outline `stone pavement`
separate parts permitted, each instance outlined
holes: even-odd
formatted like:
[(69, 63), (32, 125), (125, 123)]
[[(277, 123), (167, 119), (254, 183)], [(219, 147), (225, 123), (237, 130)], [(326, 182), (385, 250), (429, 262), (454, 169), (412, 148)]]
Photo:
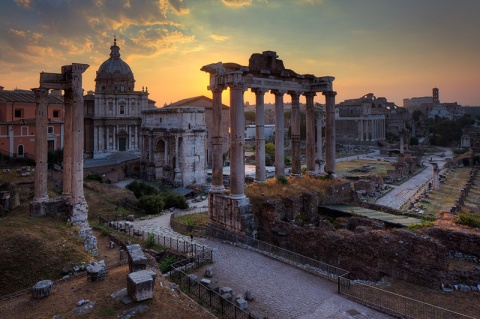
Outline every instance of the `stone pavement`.
[[(336, 293), (336, 284), (279, 261), (267, 257), (250, 250), (242, 248), (213, 239), (195, 238), (196, 243), (210, 247), (214, 252), (214, 264), (209, 266), (213, 267), (213, 276), (212, 281), (221, 287), (226, 286), (233, 288), (235, 295), (244, 293), (247, 289), (252, 291), (255, 295), (255, 300), (250, 303), (249, 310), (256, 310), (272, 319), (281, 318), (315, 319), (319, 318), (336, 319), (346, 319), (350, 318), (361, 319), (393, 318), (344, 298)], [(177, 234), (169, 228), (170, 213), (153, 219), (133, 222), (135, 226), (153, 232)], [(197, 274), (201, 279), (204, 269), (200, 269)], [(182, 238), (182, 234), (175, 235)]]

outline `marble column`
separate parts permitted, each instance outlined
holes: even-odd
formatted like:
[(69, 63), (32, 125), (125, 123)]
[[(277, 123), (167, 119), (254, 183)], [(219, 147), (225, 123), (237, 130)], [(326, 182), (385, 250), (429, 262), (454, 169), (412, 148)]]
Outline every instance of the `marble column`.
[(246, 89), (245, 83), (239, 81), (229, 85), (230, 89), (230, 119), (231, 123), (230, 146), (230, 198), (235, 199), (241, 199), (246, 198), (244, 192), (245, 176), (244, 153), (244, 140), (245, 128), (244, 105), (244, 92)]
[(72, 153), (72, 195), (73, 203), (85, 203), (85, 200), (83, 190), (83, 175), (84, 135), (84, 100), (83, 102), (84, 91), (82, 87), (82, 75), (89, 66), (85, 64), (72, 64), (72, 92), (73, 96), (72, 125), (73, 138), (72, 145), (73, 148)]
[(307, 170), (307, 174), (312, 176), (316, 175), (315, 166), (315, 160), (316, 156), (315, 151), (315, 131), (316, 119), (314, 103), (315, 92), (308, 92), (304, 94), (306, 98), (306, 150)]
[(174, 179), (174, 183), (175, 187), (179, 187), (182, 186), (182, 179), (180, 166), (179, 161), (181, 155), (180, 154), (180, 150), (179, 146), (180, 142), (180, 138), (177, 134), (175, 137), (175, 167), (174, 172), (175, 176)]
[(292, 118), (291, 127), (292, 161), (292, 176), (301, 176), (301, 154), (300, 141), (301, 137), (300, 130), (300, 92), (288, 92), (291, 96), (292, 102)]
[(320, 110), (316, 110), (316, 127), (317, 137), (316, 146), (317, 144), (316, 153), (316, 174), (322, 174), (324, 173), (324, 169), (323, 150), (323, 139), (322, 135), (323, 119), (324, 118), (323, 114)]
[(331, 91), (329, 92), (323, 92), (323, 95), (325, 95), (326, 103), (326, 173), (334, 177), (336, 176), (335, 169), (335, 157), (336, 159), (335, 150), (335, 101), (336, 91)]
[(225, 188), (223, 182), (223, 161), (222, 142), (224, 137), (221, 128), (222, 118), (222, 93), (225, 88), (224, 86), (216, 86), (211, 89), (213, 94), (212, 117), (212, 130), (211, 134), (212, 146), (212, 184), (210, 192), (215, 193), (221, 193), (225, 192)]
[(285, 176), (284, 151), (284, 107), (283, 96), (285, 93), (284, 91), (276, 90), (271, 90), (271, 93), (275, 95), (275, 177)]
[(359, 128), (360, 141), (364, 141), (364, 121), (362, 116), (359, 121)]
[(62, 196), (65, 200), (70, 201), (71, 197), (72, 175), (72, 164), (73, 138), (72, 129), (73, 107), (73, 95), (72, 90), (64, 90), (64, 104), (65, 114), (64, 118), (65, 130), (64, 144), (63, 155), (63, 187)]
[(264, 113), (264, 94), (268, 91), (260, 88), (251, 89), (251, 91), (255, 93), (256, 97), (256, 111), (255, 115), (256, 131), (256, 153), (255, 158), (256, 162), (255, 181), (258, 182), (266, 182), (265, 153), (265, 148)]
[(148, 133), (148, 161), (149, 163), (153, 163), (154, 162), (153, 145), (153, 130), (149, 130)]
[(34, 192), (34, 202), (44, 202), (49, 200), (47, 191), (48, 169), (48, 145), (47, 141), (48, 129), (48, 90), (44, 89), (31, 89), (35, 93), (36, 103), (36, 109), (35, 124), (36, 128), (35, 137), (35, 158), (36, 164), (35, 169)]

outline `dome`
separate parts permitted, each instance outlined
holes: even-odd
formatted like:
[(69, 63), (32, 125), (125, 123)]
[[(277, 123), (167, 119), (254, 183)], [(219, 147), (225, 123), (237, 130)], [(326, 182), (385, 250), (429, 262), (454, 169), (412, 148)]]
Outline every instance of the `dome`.
[(128, 74), (132, 73), (131, 69), (127, 63), (123, 61), (120, 57), (120, 52), (119, 54), (120, 48), (116, 44), (116, 39), (114, 39), (114, 43), (111, 47), (111, 51), (109, 59), (102, 63), (97, 72), (98, 74), (102, 73), (113, 74), (117, 72), (117, 71), (121, 74)]

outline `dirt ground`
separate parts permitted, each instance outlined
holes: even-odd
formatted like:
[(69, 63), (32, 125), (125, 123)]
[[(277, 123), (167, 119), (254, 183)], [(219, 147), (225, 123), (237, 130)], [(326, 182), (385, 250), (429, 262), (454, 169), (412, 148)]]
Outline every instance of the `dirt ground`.
[[(126, 286), (127, 282), (128, 268), (127, 264), (113, 268), (108, 267), (119, 262), (119, 248), (109, 248), (109, 237), (97, 235), (99, 252), (97, 260), (105, 260), (107, 267), (107, 275), (105, 280), (97, 282), (88, 282), (86, 276), (77, 277), (62, 283), (54, 284), (50, 296), (42, 299), (33, 299), (29, 293), (4, 301), (0, 301), (0, 318), (41, 318), (72, 318), (115, 318), (124, 311), (143, 303), (149, 307), (144, 314), (136, 314), (134, 318), (158, 318), (167, 319), (196, 318), (201, 319), (216, 318), (179, 291), (170, 282), (159, 276), (155, 285), (154, 296), (151, 300), (125, 305), (120, 301), (114, 300), (110, 295)], [(89, 313), (79, 314), (73, 312), (77, 302), (83, 299), (96, 303)]]

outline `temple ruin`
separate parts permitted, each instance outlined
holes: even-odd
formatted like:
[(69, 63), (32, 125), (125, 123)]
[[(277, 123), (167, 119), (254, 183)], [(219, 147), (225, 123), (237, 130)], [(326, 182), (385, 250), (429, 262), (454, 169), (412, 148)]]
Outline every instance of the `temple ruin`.
[[(248, 67), (233, 63), (215, 63), (203, 66), (201, 70), (210, 73), (210, 84), (208, 88), (213, 94), (213, 116), (212, 141), (213, 156), (212, 161), (212, 185), (209, 197), (209, 217), (218, 224), (226, 228), (251, 235), (255, 235), (255, 225), (248, 198), (244, 194), (245, 175), (244, 166), (244, 131), (245, 127), (244, 110), (244, 93), (249, 87), (256, 95), (256, 182), (266, 181), (265, 158), (264, 114), (264, 95), (268, 92), (275, 95), (275, 177), (285, 176), (284, 149), (284, 94), (291, 95), (292, 111), (291, 142), (292, 146), (292, 176), (301, 176), (300, 127), (300, 95), (306, 96), (306, 148), (307, 174), (314, 175), (322, 173), (323, 164), (321, 138), (317, 146), (315, 135), (318, 123), (321, 123), (321, 113), (315, 111), (314, 98), (319, 91), (325, 96), (326, 106), (325, 118), (326, 134), (326, 149), (325, 170), (328, 175), (335, 176), (335, 93), (332, 86), (333, 76), (317, 77), (310, 74), (299, 74), (284, 67), (283, 61), (278, 59), (276, 52), (265, 50), (262, 54), (256, 53), (250, 57)], [(226, 197), (223, 182), (223, 162), (220, 142), (226, 137), (221, 129), (222, 115), (222, 91), (230, 88), (230, 120), (231, 124), (230, 141), (230, 194)]]

